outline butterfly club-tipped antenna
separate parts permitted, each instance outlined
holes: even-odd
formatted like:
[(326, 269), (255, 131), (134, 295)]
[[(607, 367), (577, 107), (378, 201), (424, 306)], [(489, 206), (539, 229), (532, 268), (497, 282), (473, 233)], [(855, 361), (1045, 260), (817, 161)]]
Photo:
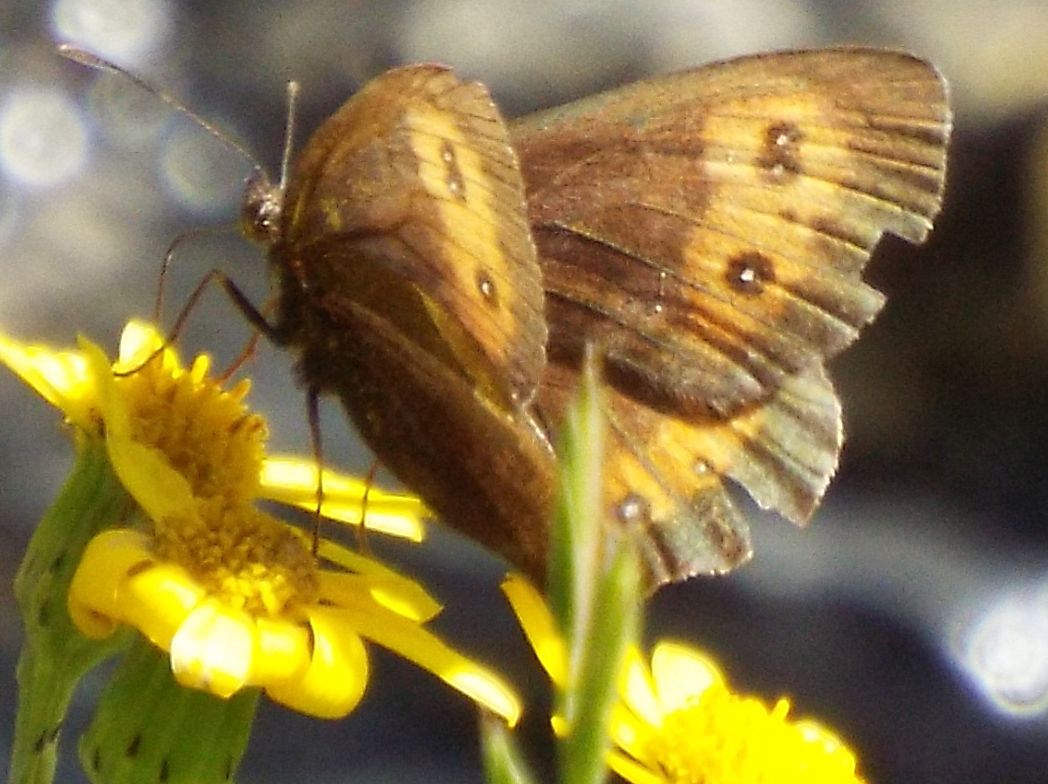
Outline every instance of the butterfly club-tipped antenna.
[(147, 81), (131, 71), (109, 60), (87, 50), (71, 44), (60, 44), (57, 52), (67, 59), (93, 69), (119, 74), (188, 118), (238, 154), (255, 169), (262, 168), (255, 156), (231, 136), (195, 112), (171, 94)]
[(281, 214), (286, 186), (289, 178), (290, 162), (294, 144), (295, 121), (300, 83), (294, 80), (287, 82), (287, 110), (284, 148), (282, 153), (279, 182), (275, 186), (261, 166), (254, 169), (246, 182), (240, 218), (240, 229), (245, 236), (268, 247), (274, 245), (279, 239)]
[[(229, 134), (194, 111), (169, 92), (156, 86), (130, 70), (108, 59), (75, 45), (66, 43), (59, 45), (57, 51), (61, 56), (86, 67), (119, 75), (150, 94), (193, 122), (242, 158), (251, 166), (251, 172), (245, 182), (245, 194), (251, 189), (260, 187), (255, 183), (264, 183), (268, 186), (269, 180), (257, 159), (248, 149)], [(187, 239), (220, 231), (227, 231), (229, 226), (219, 228), (213, 227), (191, 229), (180, 234), (172, 241), (164, 255), (158, 281), (154, 310), (154, 316), (159, 323), (163, 308), (164, 291), (168, 271), (176, 249)], [(244, 225), (242, 217), (241, 230), (249, 236), (255, 236)]]
[[(59, 54), (79, 64), (98, 70), (119, 74), (188, 118), (250, 164), (251, 170), (245, 181), (238, 227), (243, 236), (271, 247), (279, 238), (280, 220), (284, 194), (289, 175), (291, 155), (294, 148), (294, 133), (299, 83), (293, 80), (287, 84), (288, 106), (279, 183), (274, 186), (266, 171), (253, 154), (233, 137), (191, 109), (174, 96), (131, 71), (99, 55), (72, 44), (61, 44), (58, 48)], [(153, 317), (159, 322), (161, 318), (167, 274), (177, 248), (187, 239), (215, 232), (228, 230), (229, 226), (192, 229), (179, 234), (170, 244), (164, 256), (159, 276)]]

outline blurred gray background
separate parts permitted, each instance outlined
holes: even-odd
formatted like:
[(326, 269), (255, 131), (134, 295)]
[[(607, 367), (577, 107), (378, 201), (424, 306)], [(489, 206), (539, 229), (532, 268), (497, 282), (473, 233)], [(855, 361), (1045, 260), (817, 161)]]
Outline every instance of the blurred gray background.
[[(839, 477), (808, 531), (763, 516), (755, 522), (756, 560), (736, 575), (665, 589), (650, 607), (649, 634), (694, 640), (718, 655), (735, 686), (767, 697), (790, 694), (799, 713), (821, 717), (854, 745), (871, 783), (1043, 782), (1048, 765), (1048, 232), (1048, 6), (1045, 2), (758, 0), (577, 0), (573, 2), (437, 0), (181, 3), (158, 0), (5, 0), (0, 9), (0, 330), (68, 346), (80, 331), (111, 347), (127, 317), (150, 315), (159, 264), (168, 243), (182, 231), (233, 222), (247, 165), (188, 121), (119, 78), (93, 72), (55, 56), (55, 41), (74, 41), (117, 60), (165, 87), (245, 143), (273, 171), (281, 153), (288, 78), (302, 81), (299, 142), (365, 80), (396, 63), (441, 60), (486, 83), (510, 117), (646, 75), (765, 49), (850, 43), (903, 47), (933, 60), (951, 81), (957, 116), (946, 207), (930, 242), (917, 251), (894, 239), (883, 242), (869, 274), (891, 296), (883, 316), (834, 366), (849, 433)], [(376, 652), (373, 682), (361, 708), (342, 722), (317, 722), (265, 705), (240, 777), (242, 782), (480, 781), (472, 707), (411, 666)], [(0, 373), (0, 772), (4, 771), (14, 712), (14, 667), (21, 636), (10, 582), (29, 535), (71, 465), (71, 448), (56, 415), (8, 373)], [(483, 661), (500, 664), (535, 702), (521, 734), (540, 766), (550, 757), (541, 701), (545, 682), (496, 592), (501, 564), (439, 530), (424, 548), (385, 547), (385, 555), (422, 571), (449, 609), (438, 625)], [(207, 269), (220, 265), (260, 300), (267, 290), (261, 255), (231, 232), (187, 241), (177, 255), (168, 302), (179, 304)], [(265, 345), (248, 370), (256, 383), (250, 400), (271, 419), (273, 449), (309, 453), (303, 401), (282, 355)], [(229, 362), (249, 333), (231, 305), (215, 292), (193, 316), (182, 344), (185, 355), (205, 347)], [(336, 404), (323, 414), (326, 453), (344, 468), (363, 471), (369, 464)], [(81, 781), (73, 753), (74, 734), (90, 714), (95, 680), (86, 683), (65, 739), (61, 781)]]

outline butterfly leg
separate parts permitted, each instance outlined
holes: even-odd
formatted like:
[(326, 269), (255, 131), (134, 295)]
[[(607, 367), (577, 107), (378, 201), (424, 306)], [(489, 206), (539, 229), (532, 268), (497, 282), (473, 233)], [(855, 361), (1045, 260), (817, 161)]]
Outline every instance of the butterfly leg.
[(283, 332), (276, 326), (271, 323), (264, 314), (236, 284), (233, 280), (219, 270), (212, 270), (197, 288), (200, 289), (211, 280), (218, 280), (233, 303), (249, 323), (261, 334), (275, 344), (282, 345), (287, 342)]
[(358, 547), (361, 552), (365, 554), (369, 554), (369, 550), (367, 538), (367, 529), (366, 520), (369, 496), (379, 465), (378, 458), (372, 460), (370, 467), (366, 475), (365, 482), (366, 482), (361, 504), (361, 513), (360, 524), (358, 530)]
[(321, 514), (323, 499), (323, 452), (320, 423), (319, 408), (319, 389), (315, 386), (310, 386), (306, 393), (307, 415), (315, 462), (317, 469), (316, 504), (314, 515), (312, 537), (312, 552), (315, 558), (318, 551)]
[[(162, 344), (156, 349), (141, 363), (132, 369), (115, 373), (118, 377), (128, 376), (137, 372), (176, 342), (190, 314), (209, 285), (217, 281), (221, 283), (237, 306), (254, 326), (269, 337), (273, 334), (278, 334), (277, 330), (269, 325), (265, 318), (227, 276), (219, 270), (215, 269), (205, 275), (196, 286), (181, 309), (170, 331), (168, 331)], [(265, 324), (264, 330), (258, 323)]]

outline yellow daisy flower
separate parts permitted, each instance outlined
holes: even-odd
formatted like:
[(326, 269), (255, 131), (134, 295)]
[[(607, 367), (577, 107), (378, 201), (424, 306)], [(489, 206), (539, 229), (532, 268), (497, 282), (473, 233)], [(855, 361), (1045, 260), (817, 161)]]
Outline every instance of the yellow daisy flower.
[(170, 652), (173, 672), (179, 683), (227, 697), (246, 687), (261, 686), (272, 699), (301, 712), (324, 718), (344, 717), (358, 703), (368, 680), (368, 664), (363, 639), (369, 639), (418, 664), (513, 724), (521, 712), (515, 696), (498, 678), (441, 642), (421, 625), (439, 612), (439, 605), (415, 583), (371, 560), (325, 541), (320, 554), (361, 567), (356, 573), (320, 567), (310, 552), (309, 539), (270, 516), (251, 507), (202, 504), (159, 522), (153, 535), (130, 529), (113, 529), (96, 536), (88, 546), (69, 590), (69, 611), (76, 626), (88, 637), (104, 638), (122, 624), (133, 625), (160, 648)]
[[(112, 365), (99, 348), (83, 339), (78, 352), (58, 352), (0, 337), (0, 358), (64, 413), (84, 439), (103, 440), (114, 472), (145, 515), (145, 526), (107, 529), (89, 541), (73, 577), (67, 600), (71, 619), (84, 636), (101, 640), (128, 623), (169, 654), (178, 682), (226, 697), (245, 687), (262, 687), (273, 699), (305, 713), (331, 718), (345, 715), (359, 702), (369, 670), (363, 639), (369, 639), (422, 666), (512, 724), (521, 712), (515, 696), (497, 677), (446, 646), (422, 626), (441, 608), (420, 586), (378, 562), (324, 540), (315, 558), (307, 536), (253, 506), (256, 498), (274, 497), (310, 508), (316, 504), (303, 490), (313, 473), (286, 459), (266, 462), (264, 455), (265, 422), (243, 405), (247, 381), (225, 391), (207, 376), (208, 360), (201, 356), (185, 371), (152, 327), (133, 322), (124, 330), (119, 359)], [(420, 538), (420, 502), (371, 490), (367, 502), (367, 527), (387, 530), (386, 520), (398, 520), (392, 531)], [(339, 510), (356, 523), (360, 517), (364, 484), (326, 474), (324, 514)]]
[[(226, 391), (208, 377), (210, 358), (199, 355), (187, 370), (181, 366), (173, 349), (163, 347), (163, 336), (147, 323), (131, 320), (122, 332), (118, 360), (110, 366), (101, 349), (83, 339), (79, 350), (57, 350), (47, 346), (22, 343), (0, 333), (0, 360), (50, 403), (62, 411), (78, 439), (104, 437), (114, 470), (132, 494), (148, 503), (188, 492), (205, 497), (221, 491), (233, 500), (268, 499), (313, 511), (316, 506), (317, 475), (315, 461), (264, 455), (266, 428), (263, 418), (250, 412), (242, 402), (251, 387), (247, 378)], [(367, 495), (366, 521), (367, 529), (419, 541), (425, 536), (421, 520), (427, 513), (419, 498), (384, 492), (372, 486)], [(366, 482), (325, 470), (323, 478), (324, 495), (321, 513), (326, 518), (357, 525), (365, 514), (362, 505)], [(171, 467), (185, 479), (169, 489), (155, 484), (171, 478), (170, 472), (155, 467)], [(217, 429), (221, 422), (228, 423), (226, 433)], [(142, 364), (159, 350), (160, 354), (146, 365)]]
[[(789, 719), (790, 702), (782, 698), (770, 709), (760, 699), (732, 692), (713, 659), (688, 645), (662, 641), (655, 646), (649, 666), (635, 648), (628, 654), (620, 684), (619, 699), (611, 719), (611, 735), (614, 746), (607, 757), (610, 768), (632, 784), (825, 784), (861, 784), (854, 755), (836, 735), (814, 721)], [(557, 687), (567, 687), (567, 660), (562, 637), (541, 595), (524, 578), (512, 574), (502, 586), (536, 654)], [(562, 719), (554, 718), (554, 729), (562, 735), (569, 731)]]

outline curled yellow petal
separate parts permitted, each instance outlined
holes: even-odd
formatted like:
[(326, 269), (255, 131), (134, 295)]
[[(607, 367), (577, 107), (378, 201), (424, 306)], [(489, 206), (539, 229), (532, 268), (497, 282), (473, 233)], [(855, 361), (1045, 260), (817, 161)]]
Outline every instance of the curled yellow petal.
[(207, 593), (182, 567), (171, 563), (156, 563), (149, 568), (128, 575), (120, 595), (122, 620), (138, 629), (160, 647), (170, 651), (172, 637), (178, 631), (187, 615), (206, 598)]
[(123, 397), (116, 388), (109, 361), (99, 347), (82, 338), (80, 342), (87, 369), (87, 374), (98, 395), (98, 401), (105, 421), (107, 450), (114, 470), (124, 486), (152, 519), (157, 520), (191, 512), (195, 505), (192, 489), (184, 476), (175, 470), (160, 450), (145, 445), (133, 439), (130, 415)]
[(322, 718), (339, 718), (346, 715), (357, 705), (363, 694), (368, 680), (368, 664), (366, 650), (353, 624), (339, 612), (313, 608), (310, 618), (314, 642), (312, 656), (308, 667), (300, 677), (266, 686), (266, 692), (273, 699), (293, 709)]
[(310, 664), (312, 636), (310, 630), (300, 623), (294, 623), (282, 618), (259, 617), (255, 619), (256, 628), (255, 649), (253, 656), (254, 668), (251, 677), (253, 683), (260, 685), (301, 677)]
[(99, 534), (89, 542), (72, 579), (68, 595), (68, 606), (71, 619), (84, 636), (100, 639), (110, 635), (123, 619), (124, 604), (121, 597), (121, 589), (128, 573), (151, 564), (153, 559), (146, 546), (147, 538), (139, 532), (123, 529), (114, 529)]
[(206, 690), (226, 699), (246, 685), (252, 668), (255, 645), (253, 619), (245, 613), (204, 600), (186, 616), (171, 640), (170, 647), (172, 670), (177, 680), (184, 686)]

